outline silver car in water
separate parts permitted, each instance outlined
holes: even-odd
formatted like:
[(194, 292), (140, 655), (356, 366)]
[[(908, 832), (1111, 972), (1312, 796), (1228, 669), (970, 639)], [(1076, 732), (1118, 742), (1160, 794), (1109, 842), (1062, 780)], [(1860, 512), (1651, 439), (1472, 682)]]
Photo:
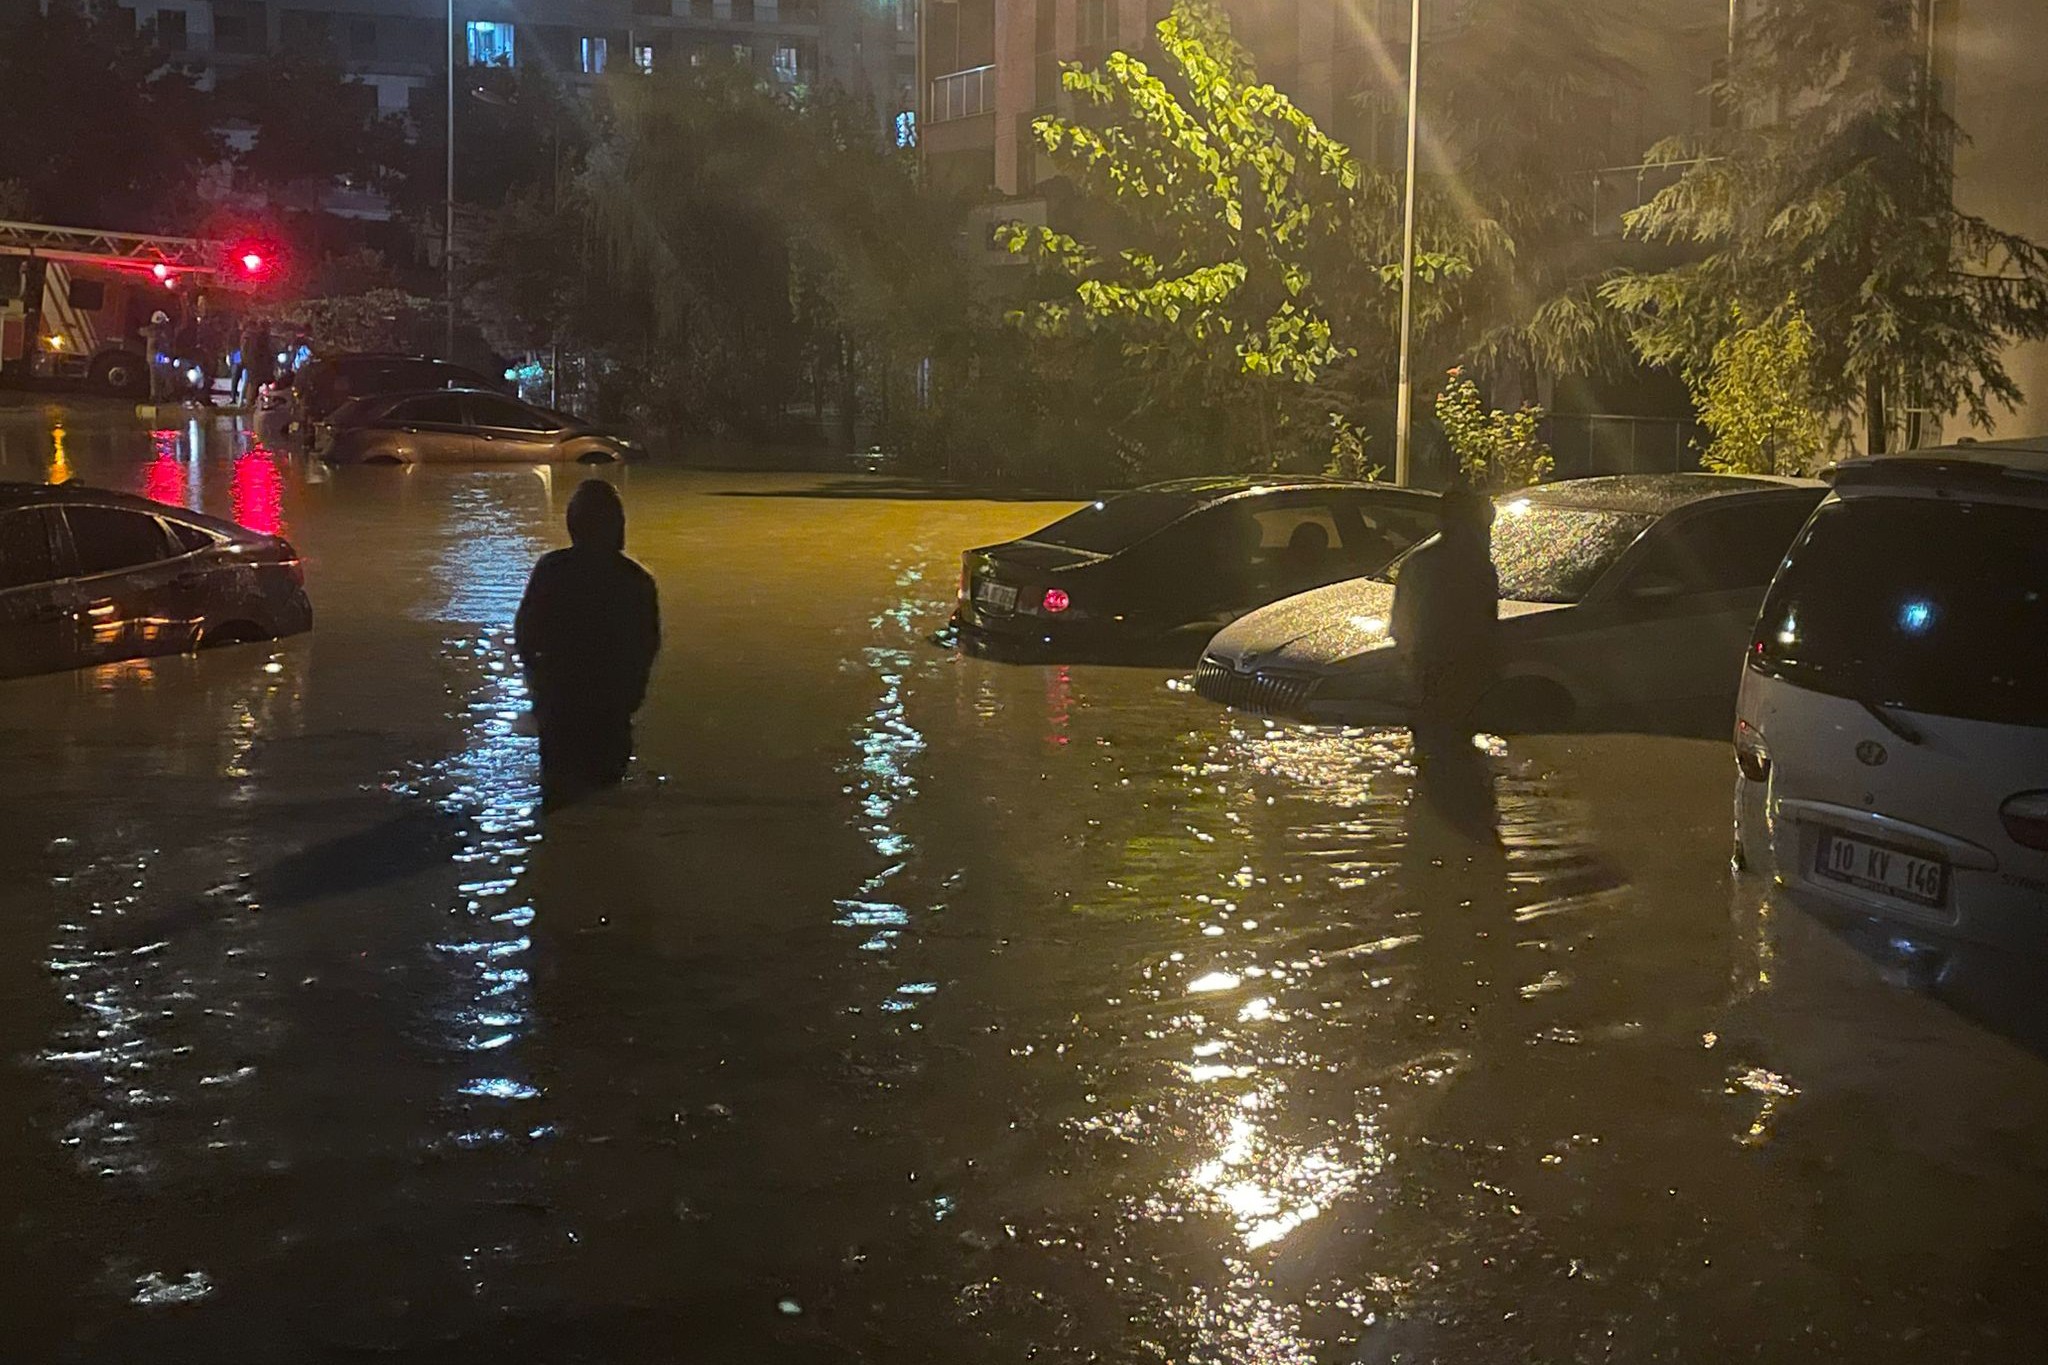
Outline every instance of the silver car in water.
[[(1501, 583), (1501, 678), (1474, 718), (1500, 728), (1560, 728), (1584, 724), (1667, 727), (1670, 716), (1731, 716), (1743, 655), (1761, 599), (1786, 549), (1827, 490), (1819, 481), (1698, 473), (1592, 477), (1530, 488), (1497, 498), (1492, 555)], [(1241, 709), (1332, 724), (1402, 724), (1408, 717), (1407, 683), (1390, 632), (1398, 558), (1385, 572), (1291, 597), (1246, 615), (1212, 638), (1197, 669), (1198, 692)]]

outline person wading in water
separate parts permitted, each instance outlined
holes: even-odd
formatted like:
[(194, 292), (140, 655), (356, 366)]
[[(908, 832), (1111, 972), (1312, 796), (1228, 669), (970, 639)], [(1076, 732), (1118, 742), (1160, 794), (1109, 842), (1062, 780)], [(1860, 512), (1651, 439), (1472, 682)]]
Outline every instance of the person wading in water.
[(1496, 680), (1499, 580), (1491, 558), (1492, 501), (1463, 485), (1449, 489), (1440, 502), (1440, 533), (1415, 550), (1400, 566), (1392, 610), (1392, 634), (1403, 655), (1409, 680), (1414, 750), (1423, 795), (1463, 832), (1476, 836), (1491, 832), (1493, 824), (1489, 770), (1472, 743), (1475, 711)]
[(661, 641), (656, 584), (644, 568), (624, 554), (625, 513), (617, 491), (605, 481), (590, 478), (578, 487), (566, 508), (571, 547), (546, 553), (536, 564), (515, 617), (515, 647), (526, 678), (539, 733), (543, 806), (557, 807), (622, 781), (632, 754), (632, 718), (644, 699), (650, 670)]

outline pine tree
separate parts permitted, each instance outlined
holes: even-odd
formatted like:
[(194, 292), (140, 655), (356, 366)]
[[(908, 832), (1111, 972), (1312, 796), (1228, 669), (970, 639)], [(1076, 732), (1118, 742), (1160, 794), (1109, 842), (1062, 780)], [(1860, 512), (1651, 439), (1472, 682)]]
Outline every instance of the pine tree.
[(1640, 355), (1651, 362), (1704, 373), (1731, 324), (1731, 306), (1762, 318), (1796, 295), (1812, 329), (1812, 395), (1844, 436), (1859, 417), (1872, 452), (1886, 450), (1897, 431), (1915, 432), (1901, 412), (1961, 413), (1980, 428), (2022, 397), (2002, 358), (2010, 343), (2048, 337), (2048, 251), (1956, 208), (1952, 190), (1952, 154), (1964, 134), (1943, 106), (1914, 0), (1768, 0), (1742, 33), (1736, 68), (1715, 92), (1730, 114), (1730, 128), (1708, 138), (1661, 143), (1651, 159), (1668, 164), (1695, 163), (1675, 184), (1629, 217), (1632, 235), (1700, 253), (1673, 270), (1623, 274), (1607, 284), (1604, 295), (1630, 318)]

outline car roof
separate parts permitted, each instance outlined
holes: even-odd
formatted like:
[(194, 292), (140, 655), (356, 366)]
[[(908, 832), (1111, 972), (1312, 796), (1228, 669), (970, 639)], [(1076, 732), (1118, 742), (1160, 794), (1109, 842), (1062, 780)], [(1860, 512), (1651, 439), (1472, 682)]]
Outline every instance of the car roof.
[(1373, 491), (1428, 498), (1438, 496), (1427, 490), (1404, 488), (1389, 484), (1302, 474), (1265, 474), (1192, 477), (1149, 484), (1125, 492), (1177, 495), (1204, 502), (1215, 501), (1251, 493), (1272, 493), (1301, 490)]
[(1934, 494), (1966, 491), (2007, 496), (2027, 501), (2048, 501), (2048, 436), (1983, 442), (1965, 441), (1947, 446), (1859, 457), (1844, 461), (1830, 470), (1830, 481), (1839, 492), (1852, 493), (1867, 489), (1903, 492), (1923, 491)]
[(1496, 501), (1527, 501), (1535, 505), (1588, 510), (1600, 510), (1661, 516), (1697, 502), (1730, 496), (1808, 490), (1818, 496), (1826, 487), (1818, 480), (1769, 475), (1726, 474), (1703, 472), (1673, 472), (1652, 474), (1630, 474), (1570, 479), (1498, 495)]
[(0, 510), (13, 510), (45, 505), (70, 503), (117, 508), (170, 517), (245, 538), (259, 535), (233, 522), (181, 506), (158, 501), (135, 494), (73, 482), (58, 484), (19, 482), (0, 482)]

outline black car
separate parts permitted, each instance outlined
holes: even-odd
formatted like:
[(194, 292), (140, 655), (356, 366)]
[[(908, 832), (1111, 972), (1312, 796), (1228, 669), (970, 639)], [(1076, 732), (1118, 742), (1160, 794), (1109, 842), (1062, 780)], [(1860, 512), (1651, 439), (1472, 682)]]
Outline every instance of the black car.
[(76, 485), (0, 483), (0, 677), (13, 677), (294, 634), (311, 628), (311, 614), (299, 555), (287, 541), (205, 515), (131, 495)]
[(1279, 475), (1170, 482), (1106, 497), (1022, 539), (965, 553), (955, 621), (967, 643), (1087, 655), (1137, 655), (1163, 661), (1192, 661), (1213, 632), (1246, 612), (1285, 596), (1376, 571), (1437, 528), (1436, 494), (1382, 485)]
[(497, 390), (503, 387), (470, 368), (427, 357), (365, 352), (312, 359), (293, 376), (289, 406), (292, 428), (303, 438), (309, 438), (316, 424), (350, 399), (449, 388)]

